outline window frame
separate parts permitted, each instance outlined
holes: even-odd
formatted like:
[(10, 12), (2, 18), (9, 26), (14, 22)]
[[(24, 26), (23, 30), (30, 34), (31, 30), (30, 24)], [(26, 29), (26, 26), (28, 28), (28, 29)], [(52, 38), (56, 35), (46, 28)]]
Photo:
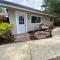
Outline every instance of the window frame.
[(32, 23), (32, 16), (39, 17), (40, 17), (42, 21), (42, 16), (35, 15), (31, 15), (31, 23), (34, 24), (38, 24), (42, 23), (40, 20), (40, 23), (35, 22), (37, 23)]

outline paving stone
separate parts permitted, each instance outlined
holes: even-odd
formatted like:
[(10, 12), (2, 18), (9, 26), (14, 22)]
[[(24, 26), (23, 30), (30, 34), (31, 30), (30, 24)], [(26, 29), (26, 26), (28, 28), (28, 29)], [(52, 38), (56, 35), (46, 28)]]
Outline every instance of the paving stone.
[(25, 34), (22, 34), (18, 36), (15, 37), (15, 42), (20, 42), (29, 41), (30, 39), (29, 34), (27, 33), (23, 33)]

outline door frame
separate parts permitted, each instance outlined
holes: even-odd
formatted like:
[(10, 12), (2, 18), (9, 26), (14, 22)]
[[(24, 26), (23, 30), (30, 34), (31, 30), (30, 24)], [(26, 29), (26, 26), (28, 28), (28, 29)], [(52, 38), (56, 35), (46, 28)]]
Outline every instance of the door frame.
[(25, 26), (25, 34), (27, 31), (27, 13), (26, 12), (16, 11), (15, 11), (16, 23), (16, 30), (17, 34), (24, 34), (22, 33), (18, 33), (18, 29), (17, 25), (18, 27), (17, 20), (17, 16), (19, 16), (19, 14), (24, 14)]

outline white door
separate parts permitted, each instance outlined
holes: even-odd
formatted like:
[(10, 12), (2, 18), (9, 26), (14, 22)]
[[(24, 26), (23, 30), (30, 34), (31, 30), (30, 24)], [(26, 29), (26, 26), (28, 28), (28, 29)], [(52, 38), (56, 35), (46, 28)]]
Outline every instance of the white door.
[(25, 16), (20, 14), (18, 15), (17, 16), (17, 22), (16, 20), (17, 24), (17, 33), (20, 34), (27, 32), (26, 31), (26, 27)]

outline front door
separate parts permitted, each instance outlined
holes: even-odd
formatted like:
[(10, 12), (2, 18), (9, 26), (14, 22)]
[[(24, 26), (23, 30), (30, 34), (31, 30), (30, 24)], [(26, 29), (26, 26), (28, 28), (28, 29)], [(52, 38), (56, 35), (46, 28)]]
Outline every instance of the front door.
[(26, 31), (26, 27), (25, 16), (23, 15), (18, 15), (17, 18), (17, 22), (16, 20), (17, 24), (17, 33), (20, 34), (27, 32)]

